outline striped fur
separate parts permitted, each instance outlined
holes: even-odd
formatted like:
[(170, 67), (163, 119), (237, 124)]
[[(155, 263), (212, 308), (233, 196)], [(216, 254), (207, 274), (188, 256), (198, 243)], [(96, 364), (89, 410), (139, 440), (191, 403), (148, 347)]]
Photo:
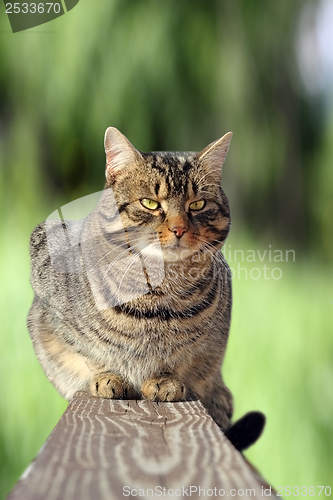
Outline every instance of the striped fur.
[[(31, 281), (35, 294), (28, 318), (28, 326), (37, 356), (47, 376), (63, 397), (70, 399), (77, 390), (90, 390), (93, 395), (103, 397), (143, 397), (154, 400), (173, 401), (198, 396), (217, 423), (224, 429), (229, 428), (232, 414), (232, 396), (221, 378), (221, 368), (226, 348), (231, 316), (231, 291), (230, 272), (221, 250), (230, 228), (229, 203), (220, 185), (221, 169), (232, 136), (228, 134), (199, 153), (139, 153), (117, 129), (109, 128), (106, 133), (105, 146), (107, 160), (105, 190), (97, 207), (81, 224), (81, 243), (76, 249), (77, 268), (60, 271), (51, 261), (45, 222), (36, 227), (31, 235)], [(158, 286), (153, 286), (143, 263), (145, 293), (130, 300), (121, 299), (111, 307), (96, 307), (96, 295), (115, 295), (117, 286), (120, 295), (126, 298), (139, 283), (135, 272), (128, 280), (117, 256), (127, 252), (133, 257), (142, 239), (153, 248), (159, 241), (164, 263), (164, 277)], [(105, 260), (112, 272), (96, 275), (94, 294), (90, 273)], [(110, 212), (107, 196), (112, 189), (119, 215)], [(159, 204), (157, 210), (150, 210), (141, 204), (142, 199), (154, 200)], [(206, 204), (202, 210), (191, 211), (190, 204), (203, 199)], [(57, 238), (58, 224), (50, 222), (48, 230)], [(63, 224), (70, 231), (72, 222), (66, 220)], [(118, 217), (126, 231), (116, 224)]]

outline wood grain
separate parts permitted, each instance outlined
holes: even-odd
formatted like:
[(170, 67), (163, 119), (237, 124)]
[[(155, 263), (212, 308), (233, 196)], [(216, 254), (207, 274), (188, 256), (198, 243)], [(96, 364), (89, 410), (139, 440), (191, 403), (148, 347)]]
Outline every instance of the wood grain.
[(155, 403), (148, 401), (129, 401), (98, 399), (78, 392), (36, 458), (24, 473), (6, 500), (107, 500), (133, 498), (136, 494), (142, 498), (181, 498), (190, 497), (194, 499), (230, 497), (262, 497), (262, 489), (268, 487), (248, 465), (227, 439), (205, 410), (199, 401), (191, 401), (183, 403)]

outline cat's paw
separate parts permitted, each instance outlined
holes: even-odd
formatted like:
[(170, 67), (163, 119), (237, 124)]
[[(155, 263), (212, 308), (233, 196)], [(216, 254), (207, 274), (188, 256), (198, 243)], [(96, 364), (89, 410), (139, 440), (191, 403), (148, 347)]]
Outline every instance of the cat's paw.
[(119, 376), (112, 373), (101, 373), (93, 378), (90, 384), (90, 391), (93, 396), (102, 398), (113, 399), (137, 399), (138, 395), (134, 388)]
[(160, 377), (151, 379), (144, 382), (141, 388), (141, 391), (144, 397), (152, 401), (170, 402), (177, 401), (184, 401), (186, 397), (186, 389), (184, 385), (178, 380), (169, 376)]

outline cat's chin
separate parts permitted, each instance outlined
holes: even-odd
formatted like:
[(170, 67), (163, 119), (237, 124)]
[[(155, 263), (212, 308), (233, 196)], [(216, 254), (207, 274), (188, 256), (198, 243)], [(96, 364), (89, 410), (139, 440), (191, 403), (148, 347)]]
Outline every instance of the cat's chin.
[(197, 249), (192, 249), (188, 247), (184, 246), (182, 246), (175, 244), (177, 245), (172, 245), (162, 248), (164, 262), (175, 262), (182, 261), (186, 260), (191, 257), (196, 253), (197, 253)]

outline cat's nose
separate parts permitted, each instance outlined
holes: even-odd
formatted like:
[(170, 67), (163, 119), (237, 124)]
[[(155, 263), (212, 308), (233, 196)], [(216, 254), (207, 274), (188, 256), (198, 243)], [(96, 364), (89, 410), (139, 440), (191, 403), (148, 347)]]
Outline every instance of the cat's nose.
[(176, 237), (180, 239), (187, 230), (187, 228), (183, 226), (178, 226), (168, 229), (171, 231), (176, 235)]

